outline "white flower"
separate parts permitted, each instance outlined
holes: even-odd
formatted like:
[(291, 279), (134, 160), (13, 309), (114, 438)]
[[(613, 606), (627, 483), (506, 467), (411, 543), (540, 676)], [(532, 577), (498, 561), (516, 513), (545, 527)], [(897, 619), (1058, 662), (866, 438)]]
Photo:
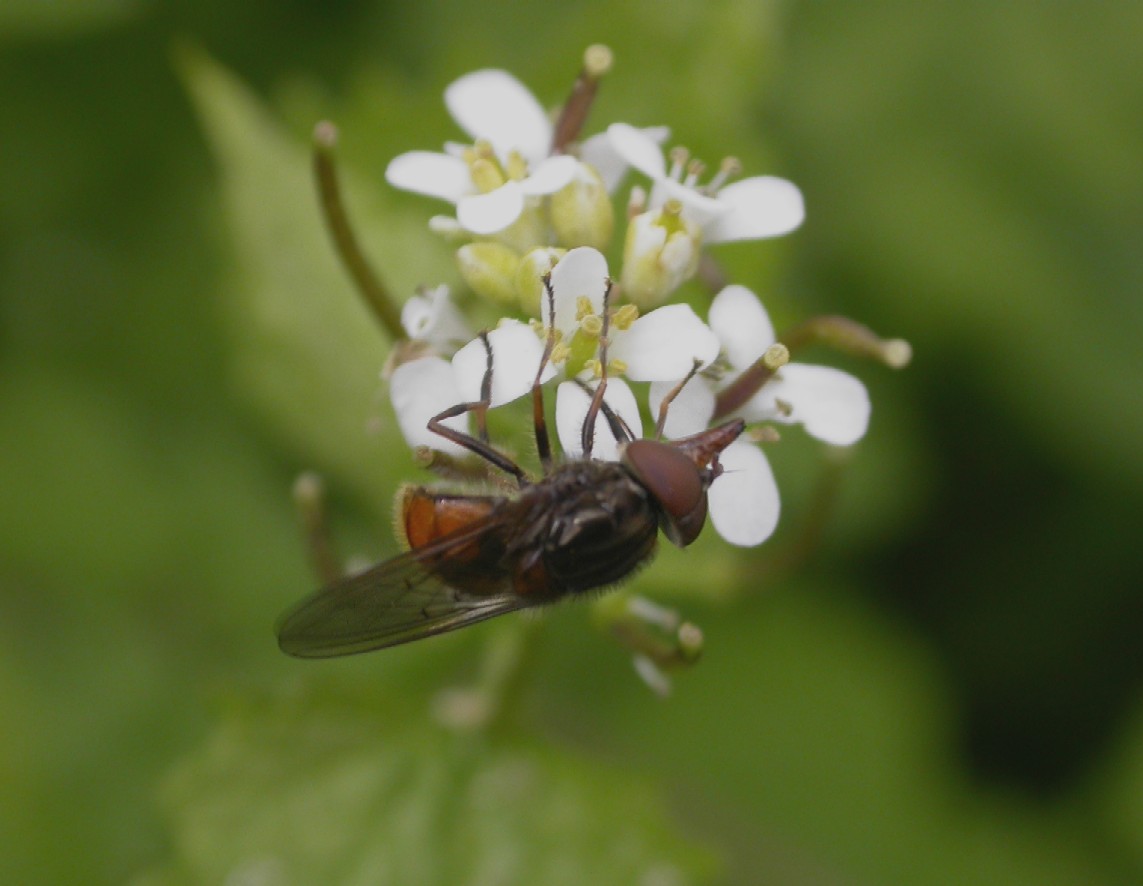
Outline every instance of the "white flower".
[[(545, 345), (530, 326), (514, 320), (504, 320), (499, 327), (487, 333), (488, 348), (479, 336), (457, 351), (452, 362), (456, 382), (464, 402), (475, 402), (481, 400), (481, 390), (488, 363), (488, 349), (492, 352), (492, 370), (490, 404), (493, 408), (513, 401), (531, 392)], [(553, 378), (557, 370), (549, 362), (544, 368), (541, 383)]]
[[(717, 337), (688, 305), (676, 304), (660, 307), (628, 322), (620, 311), (610, 324), (608, 359), (622, 367), (622, 374), (635, 381), (675, 380), (690, 371), (696, 359), (703, 368), (717, 357), (719, 348)], [(598, 334), (604, 298), (609, 279), (606, 258), (594, 248), (582, 247), (567, 252), (551, 272), (550, 280), (554, 298), (555, 316), (554, 325), (565, 343), (574, 351), (576, 334), (589, 339)], [(541, 318), (545, 327), (549, 324), (550, 311), (547, 298), (541, 300)]]
[(409, 298), (402, 307), (401, 321), (409, 340), (424, 342), (440, 352), (450, 353), (461, 343), (468, 341), (472, 336), (472, 332), (462, 315), (450, 298), (448, 286), (443, 284), (433, 289), (423, 291)]
[[(445, 88), (445, 103), (454, 120), (476, 143), (475, 147), (449, 143), (444, 152), (414, 151), (396, 156), (386, 168), (386, 180), (395, 187), (448, 201), (457, 206), (457, 220), (464, 229), (476, 235), (493, 235), (511, 226), (536, 198), (552, 195), (576, 179), (582, 162), (569, 154), (550, 156), (554, 128), (546, 112), (529, 90), (505, 70), (486, 69), (467, 74)], [(610, 191), (627, 167), (609, 139), (601, 134), (584, 143), (585, 159), (591, 162)], [(645, 131), (652, 143), (667, 137), (666, 129), (656, 128)]]
[[(870, 415), (870, 403), (864, 384), (849, 374), (829, 367), (789, 362), (735, 413), (752, 422), (765, 421), (802, 424), (809, 435), (838, 446), (851, 445), (865, 435)], [(765, 540), (776, 526), (780, 505), (778, 489), (763, 451), (740, 440), (726, 449), (720, 459), (725, 472), (710, 488), (710, 516), (717, 531), (731, 543), (750, 546)], [(735, 285), (724, 288), (711, 304), (709, 323), (721, 343), (724, 358), (733, 371), (722, 384), (723, 388), (756, 362), (775, 341), (774, 329), (762, 304), (748, 288)], [(670, 439), (703, 431), (713, 419), (717, 390), (715, 383), (700, 374), (687, 383), (670, 405), (663, 433)], [(678, 382), (653, 382), (649, 397), (652, 414), (656, 414), (662, 401)]]
[(695, 171), (687, 169), (685, 158), (676, 157), (669, 168), (658, 144), (644, 132), (623, 123), (615, 123), (608, 128), (607, 135), (614, 149), (626, 163), (648, 176), (653, 183), (648, 207), (655, 209), (672, 200), (680, 202), (684, 217), (700, 227), (704, 242), (711, 243), (758, 239), (778, 236), (796, 229), (805, 218), (804, 201), (798, 187), (787, 180), (770, 176), (753, 177), (722, 185), (721, 181), (731, 170), (727, 166), (706, 186), (698, 186)]
[(457, 206), (457, 221), (471, 233), (483, 235), (499, 232), (519, 219), (528, 198), (555, 193), (574, 179), (579, 161), (569, 156), (548, 157), (553, 129), (543, 108), (525, 86), (505, 71), (483, 70), (465, 75), (445, 89), (445, 104), (458, 125), (478, 143), (476, 147), (448, 144), (444, 153), (414, 151), (399, 155), (387, 166), (386, 179), (395, 187), (446, 200)]
[[(465, 450), (460, 446), (429, 430), (427, 425), (430, 419), (462, 401), (451, 364), (442, 357), (431, 355), (402, 364), (394, 369), (389, 379), (390, 398), (401, 431), (410, 448), (422, 446), (455, 455), (462, 454)], [(443, 424), (462, 433), (469, 433), (468, 415), (461, 415), (444, 420)]]
[[(718, 339), (688, 305), (667, 305), (635, 318), (633, 309), (619, 309), (609, 322), (608, 369), (610, 377), (604, 398), (628, 423), (634, 436), (640, 436), (641, 426), (633, 396), (620, 375), (635, 381), (677, 380), (691, 370), (696, 362), (704, 368), (718, 356)], [(564, 360), (570, 373), (589, 379), (592, 373), (582, 371), (586, 361), (598, 359), (598, 337), (601, 331), (604, 296), (609, 284), (606, 258), (596, 250), (585, 247), (570, 250), (557, 264), (550, 274), (555, 314), (553, 322), (547, 298), (541, 301), (541, 316), (545, 327), (552, 323), (560, 334)], [(581, 433), (589, 399), (576, 383), (563, 383), (557, 391), (557, 431), (565, 453), (581, 454)], [(602, 416), (598, 416), (593, 456), (607, 459), (616, 457), (614, 437)]]
[[(848, 446), (860, 440), (867, 430), (871, 409), (868, 394), (861, 381), (847, 373), (830, 367), (792, 362), (785, 365), (734, 413), (754, 422), (765, 421), (802, 425), (811, 436), (833, 445)], [(733, 374), (722, 383), (723, 387), (756, 362), (776, 340), (772, 324), (764, 308), (753, 292), (743, 286), (731, 285), (723, 289), (712, 303), (709, 315), (710, 326), (718, 338)], [(699, 377), (687, 385), (669, 408), (665, 433), (670, 437), (685, 436), (705, 428), (713, 416), (716, 388), (707, 378)], [(661, 382), (652, 385), (650, 395), (652, 412), (672, 387), (671, 383)]]
[[(451, 365), (442, 355), (450, 355), (459, 344), (469, 339), (472, 333), (449, 296), (449, 287), (442, 285), (410, 297), (402, 308), (401, 321), (411, 345), (406, 352), (421, 355), (398, 365), (388, 373), (390, 399), (401, 431), (410, 448), (425, 446), (452, 454), (462, 454), (463, 448), (428, 430), (427, 424), (430, 419), (462, 401)], [(442, 424), (466, 434), (469, 427), (468, 416), (462, 415), (445, 420)]]

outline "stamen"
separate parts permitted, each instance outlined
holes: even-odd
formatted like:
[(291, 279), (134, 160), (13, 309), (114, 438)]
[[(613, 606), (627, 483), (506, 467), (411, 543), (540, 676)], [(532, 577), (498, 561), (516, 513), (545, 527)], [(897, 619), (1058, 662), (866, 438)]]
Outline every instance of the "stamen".
[(490, 193), (505, 184), (504, 175), (495, 161), (484, 158), (479, 158), (470, 163), (470, 173), (472, 180), (478, 191), (482, 193)]
[(632, 324), (639, 316), (639, 310), (635, 305), (627, 304), (616, 310), (612, 315), (612, 324), (618, 329), (624, 331), (630, 328)]
[(669, 177), (677, 181), (681, 181), (684, 168), (689, 158), (689, 152), (685, 147), (679, 146), (672, 148), (669, 154), (670, 164), (670, 168), (668, 173)]
[(586, 317), (594, 314), (594, 308), (589, 297), (585, 295), (581, 295), (576, 298), (575, 306), (576, 310), (575, 317), (577, 321), (581, 321)]
[(629, 197), (627, 207), (627, 216), (629, 220), (642, 213), (646, 210), (647, 204), (647, 191), (641, 186), (637, 185), (632, 187)]
[(718, 171), (707, 185), (705, 190), (712, 195), (718, 192), (724, 185), (728, 179), (741, 173), (742, 169), (740, 161), (734, 157), (726, 157), (723, 160)]
[(613, 358), (608, 361), (608, 369), (610, 375), (625, 375), (628, 368), (627, 362), (617, 358)]
[(698, 179), (705, 170), (705, 164), (696, 158), (691, 160), (687, 165), (686, 169), (687, 173), (686, 177), (682, 182), (686, 187), (695, 188)]
[(551, 364), (562, 364), (566, 362), (571, 352), (571, 348), (566, 344), (562, 342), (557, 342), (553, 347), (550, 359)]
[(509, 155), (507, 159), (505, 171), (508, 179), (514, 181), (522, 181), (528, 177), (528, 163), (517, 151), (513, 150)]

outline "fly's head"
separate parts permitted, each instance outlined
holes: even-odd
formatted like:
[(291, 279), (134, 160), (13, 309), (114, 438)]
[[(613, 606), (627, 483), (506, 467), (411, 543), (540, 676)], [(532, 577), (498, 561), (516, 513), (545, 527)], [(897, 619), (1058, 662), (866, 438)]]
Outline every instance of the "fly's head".
[(634, 440), (627, 444), (622, 455), (622, 463), (648, 492), (659, 506), (661, 530), (670, 541), (680, 547), (688, 546), (698, 537), (705, 523), (708, 508), (707, 489), (722, 472), (718, 459), (719, 454), (743, 432), (744, 422), (736, 420), (679, 441), (667, 442), (651, 439)]

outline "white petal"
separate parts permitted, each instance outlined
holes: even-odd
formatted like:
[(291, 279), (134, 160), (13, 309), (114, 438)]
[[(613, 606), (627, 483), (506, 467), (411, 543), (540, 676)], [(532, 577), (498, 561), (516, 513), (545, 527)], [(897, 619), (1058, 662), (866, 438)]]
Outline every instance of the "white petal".
[(389, 184), (401, 189), (446, 200), (455, 204), (463, 197), (476, 192), (467, 164), (461, 159), (444, 154), (425, 151), (413, 151), (396, 156), (386, 167), (385, 177)]
[[(689, 381), (670, 404), (663, 433), (667, 439), (676, 439), (698, 433), (707, 428), (715, 409), (715, 395), (709, 384), (700, 376)], [(657, 423), (661, 402), (674, 388), (678, 381), (657, 381), (650, 384), (648, 401), (652, 419)]]
[(615, 123), (608, 126), (607, 135), (613, 150), (628, 164), (653, 180), (662, 179), (666, 174), (666, 166), (662, 151), (658, 143), (644, 131), (624, 123)]
[(763, 305), (753, 292), (741, 285), (728, 285), (713, 299), (709, 312), (710, 326), (718, 337), (730, 364), (735, 370), (743, 370), (757, 361), (776, 340), (774, 328)]
[(674, 304), (660, 307), (640, 317), (627, 330), (613, 332), (609, 356), (623, 361), (626, 365), (625, 375), (635, 381), (678, 380), (688, 373), (697, 359), (703, 368), (718, 356), (720, 346), (717, 336), (701, 320), (688, 305)]
[(527, 160), (536, 161), (547, 155), (551, 148), (552, 125), (544, 109), (528, 89), (513, 76), (502, 70), (487, 69), (470, 73), (453, 82), (445, 91), (445, 103), (454, 119), (474, 139), (486, 139), (503, 159), (511, 150), (516, 150)]
[[(579, 156), (583, 162), (593, 167), (599, 175), (609, 193), (614, 191), (629, 168), (629, 164), (616, 149), (608, 132), (593, 135), (580, 145)], [(669, 137), (669, 128), (664, 126), (643, 128), (642, 133), (658, 145)]]
[(572, 181), (578, 172), (580, 162), (575, 158), (566, 154), (541, 160), (534, 168), (529, 176), (519, 183), (525, 196), (540, 196), (555, 193)]
[(436, 346), (445, 348), (470, 340), (472, 333), (460, 312), (449, 296), (449, 289), (445, 284), (430, 291), (410, 297), (402, 307), (401, 322), (409, 339), (424, 341)]
[[(558, 385), (555, 416), (557, 435), (565, 455), (569, 458), (582, 457), (582, 431), (592, 397), (574, 382), (567, 381)], [(603, 399), (625, 423), (636, 437), (641, 436), (641, 421), (637, 403), (633, 393), (622, 379), (609, 379)], [(602, 411), (596, 418), (592, 457), (601, 460), (615, 461), (619, 459), (618, 444)]]
[(731, 183), (719, 191), (717, 197), (719, 202), (729, 207), (731, 211), (713, 220), (703, 229), (708, 243), (767, 238), (788, 233), (800, 226), (805, 217), (804, 201), (800, 190), (791, 182), (780, 178), (764, 176), (750, 178)]
[[(578, 247), (567, 252), (552, 269), (550, 281), (554, 292), (555, 308), (555, 327), (570, 336), (578, 327), (576, 316), (576, 301), (581, 295), (590, 298), (593, 312), (601, 313), (608, 279), (607, 259), (597, 250), (590, 247)], [(547, 295), (541, 299), (541, 319), (545, 326), (550, 325)]]
[(864, 435), (868, 426), (871, 408), (867, 390), (861, 381), (849, 374), (830, 367), (808, 364), (790, 363), (780, 369), (778, 375), (764, 386), (741, 410), (743, 415), (752, 420), (765, 419), (786, 423), (801, 423), (810, 435), (825, 442), (841, 446), (852, 445)]
[[(493, 354), (493, 364), (490, 406), (496, 407), (515, 400), (531, 391), (544, 346), (529, 325), (513, 321), (500, 326), (487, 334)], [(461, 348), (453, 357), (452, 364), (458, 389), (464, 402), (480, 401), (483, 380), (487, 365), (487, 352), (479, 336)], [(542, 381), (550, 379), (556, 372), (549, 363), (544, 370)]]
[(483, 235), (493, 234), (506, 228), (518, 219), (524, 208), (524, 195), (518, 183), (510, 181), (490, 192), (463, 197), (457, 204), (457, 219), (463, 228), (473, 233)]
[[(461, 402), (462, 398), (455, 384), (453, 369), (449, 362), (439, 357), (431, 356), (400, 365), (393, 372), (390, 379), (390, 398), (402, 433), (410, 447), (427, 446), (436, 450), (456, 454), (463, 453), (463, 448), (428, 430), (427, 422), (441, 412)], [(468, 433), (468, 416), (462, 415), (445, 420), (442, 424), (461, 432)]]
[(713, 483), (708, 492), (710, 519), (716, 530), (724, 539), (732, 544), (747, 547), (759, 544), (772, 534), (777, 525), (780, 509), (779, 491), (770, 466), (765, 456), (757, 446), (738, 440), (727, 447), (718, 458), (724, 471)]

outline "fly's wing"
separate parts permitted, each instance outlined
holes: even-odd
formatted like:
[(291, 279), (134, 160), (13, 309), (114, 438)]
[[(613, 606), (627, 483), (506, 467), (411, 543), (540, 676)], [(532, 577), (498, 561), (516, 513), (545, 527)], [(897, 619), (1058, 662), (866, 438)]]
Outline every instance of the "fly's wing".
[(432, 545), (403, 554), (333, 584), (308, 597), (284, 615), (276, 628), (281, 651), (299, 658), (336, 657), (380, 649), (451, 631), (526, 606), (505, 581), (502, 591), (476, 596), (445, 584), (426, 567), (424, 560), (446, 556), (450, 548), (466, 545), (486, 527), (479, 525), (457, 532)]

